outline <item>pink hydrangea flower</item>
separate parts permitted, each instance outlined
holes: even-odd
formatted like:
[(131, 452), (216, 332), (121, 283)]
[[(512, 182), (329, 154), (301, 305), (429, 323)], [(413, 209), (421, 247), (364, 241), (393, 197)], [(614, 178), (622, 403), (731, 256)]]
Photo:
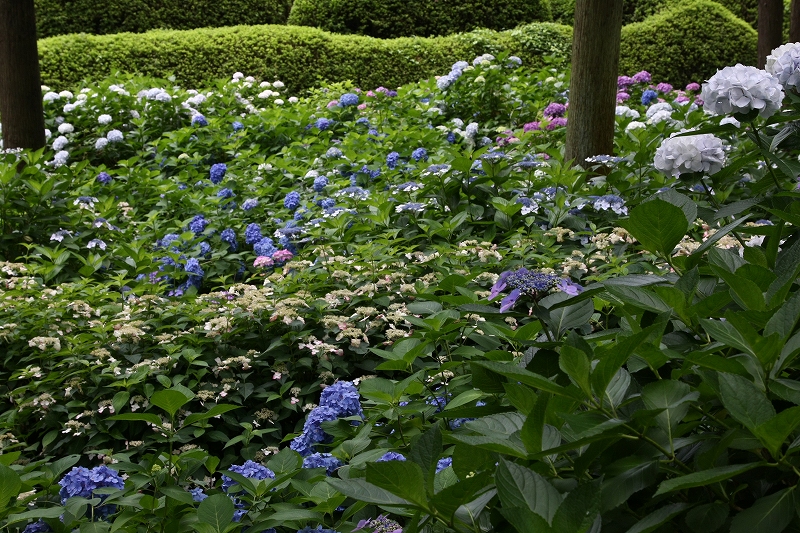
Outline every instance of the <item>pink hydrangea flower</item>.
[(257, 268), (273, 266), (273, 261), (270, 257), (264, 256), (258, 256), (254, 262), (253, 266)]
[(338, 104), (338, 100), (333, 100), (329, 102), (326, 107), (328, 108), (332, 108), (337, 106)]
[(279, 250), (272, 254), (272, 260), (279, 263), (285, 262), (291, 260), (293, 256), (292, 252), (288, 250)]

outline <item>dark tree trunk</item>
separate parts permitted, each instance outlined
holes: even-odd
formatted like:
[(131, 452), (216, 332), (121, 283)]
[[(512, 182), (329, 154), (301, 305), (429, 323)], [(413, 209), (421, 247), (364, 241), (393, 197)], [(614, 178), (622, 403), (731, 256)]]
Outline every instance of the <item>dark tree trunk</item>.
[(586, 157), (613, 153), (615, 112), (623, 4), (623, 0), (576, 0), (573, 40), (569, 108), (565, 157), (576, 165), (585, 165)]
[(790, 31), (789, 42), (800, 42), (800, 0), (792, 0), (791, 4), (790, 19)]
[(34, 7), (34, 0), (0, 0), (0, 119), (4, 144), (4, 148), (26, 148), (37, 149), (45, 146), (44, 123)]
[(783, 30), (783, 13), (784, 7), (783, 0), (759, 0), (758, 9), (758, 40), (757, 51), (758, 55), (757, 62), (758, 68), (764, 69), (766, 58), (773, 49), (783, 44), (782, 34)]

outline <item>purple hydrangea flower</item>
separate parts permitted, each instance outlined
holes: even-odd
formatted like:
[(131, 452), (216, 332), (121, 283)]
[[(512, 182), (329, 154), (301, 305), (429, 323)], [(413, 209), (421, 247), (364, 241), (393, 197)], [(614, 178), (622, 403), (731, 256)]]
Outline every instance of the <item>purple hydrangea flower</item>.
[(562, 117), (555, 117), (547, 123), (546, 129), (551, 131), (559, 127), (565, 127), (567, 124), (567, 119)]
[(688, 91), (695, 92), (700, 90), (701, 88), (700, 84), (699, 84), (695, 82), (688, 83), (685, 90)]
[(248, 211), (253, 209), (258, 206), (259, 203), (257, 199), (250, 198), (252, 199), (247, 199), (243, 202), (241, 207), (244, 211)]
[(40, 519), (35, 522), (29, 523), (25, 528), (22, 533), (47, 533), (52, 532), (51, 527), (46, 523)]
[(576, 296), (582, 292), (584, 288), (579, 285), (574, 283), (570, 280), (562, 278), (556, 286), (559, 290), (571, 296)]
[(194, 488), (187, 490), (191, 495), (194, 502), (201, 502), (209, 496), (199, 487)]
[(633, 78), (626, 76), (622, 75), (624, 76), (618, 76), (618, 80), (617, 85), (618, 85), (618, 89), (625, 89), (635, 83)]
[(104, 185), (108, 185), (112, 182), (112, 178), (108, 173), (104, 172), (100, 172), (96, 177), (96, 181)]
[(373, 519), (366, 519), (359, 521), (356, 528), (353, 529), (354, 532), (363, 529), (364, 527), (368, 527), (372, 529), (373, 533), (403, 533), (402, 528), (398, 522), (390, 519), (387, 516), (381, 515)]
[(547, 118), (563, 117), (566, 112), (566, 106), (563, 104), (554, 102), (546, 106), (542, 114)]
[(651, 76), (649, 72), (645, 71), (641, 71), (636, 73), (632, 78), (635, 83), (651, 83)]
[(538, 121), (535, 121), (527, 123), (523, 126), (523, 132), (536, 131), (541, 130), (541, 123)]
[(210, 173), (210, 180), (215, 184), (219, 184), (225, 176), (227, 169), (227, 165), (224, 163), (217, 163), (211, 166)]
[(673, 90), (673, 86), (671, 84), (664, 82), (657, 84), (656, 89), (657, 91), (663, 93), (668, 93), (672, 91)]
[(192, 276), (195, 276), (201, 278), (204, 276), (204, 272), (201, 267), (197, 258), (189, 258), (184, 266), (184, 270)]
[(321, 131), (327, 130), (329, 128), (333, 125), (333, 121), (330, 120), (326, 118), (320, 118), (315, 122), (314, 126)]

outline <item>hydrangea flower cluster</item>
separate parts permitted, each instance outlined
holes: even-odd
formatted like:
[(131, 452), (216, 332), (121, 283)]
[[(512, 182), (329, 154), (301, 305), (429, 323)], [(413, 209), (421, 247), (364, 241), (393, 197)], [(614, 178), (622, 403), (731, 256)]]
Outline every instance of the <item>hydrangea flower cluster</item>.
[(227, 169), (227, 165), (224, 163), (217, 163), (211, 166), (210, 173), (210, 179), (215, 185), (220, 183), (224, 177), (226, 173)]
[(320, 400), (320, 405), (309, 412), (301, 434), (293, 439), (290, 444), (291, 449), (306, 457), (314, 453), (316, 444), (330, 442), (331, 438), (321, 427), (322, 422), (335, 420), (341, 417), (358, 416), (363, 416), (363, 411), (360, 404), (358, 391), (352, 383), (347, 381), (340, 381), (323, 390)]
[(373, 519), (367, 519), (359, 521), (356, 528), (352, 531), (358, 531), (366, 527), (371, 528), (373, 533), (403, 533), (402, 527), (396, 521), (389, 519), (387, 516), (381, 515)]
[(261, 228), (259, 224), (255, 223), (251, 223), (246, 227), (245, 232), (245, 240), (246, 244), (252, 245), (259, 242), (262, 238)]
[(543, 111), (544, 117), (551, 119), (557, 117), (563, 117), (565, 114), (567, 109), (565, 105), (557, 102), (554, 102), (547, 105)]
[(331, 476), (339, 468), (345, 464), (330, 453), (314, 453), (303, 458), (302, 468), (325, 468), (328, 476)]
[(108, 173), (104, 172), (100, 172), (96, 177), (96, 181), (101, 184), (106, 185), (110, 184), (112, 182), (112, 178)]
[(595, 199), (593, 205), (594, 209), (600, 211), (610, 210), (619, 215), (627, 215), (628, 212), (624, 199), (616, 195), (605, 195)]
[(207, 219), (202, 215), (195, 215), (188, 225), (188, 229), (197, 235), (202, 234), (206, 228), (208, 224)]
[(790, 43), (774, 49), (767, 59), (765, 70), (777, 79), (784, 89), (798, 89), (800, 86), (800, 43)]
[(450, 73), (437, 79), (437, 87), (441, 90), (445, 90), (451, 86), (462, 75), (464, 70), (470, 65), (464, 61), (459, 61), (452, 65)]
[(342, 107), (353, 106), (358, 105), (359, 101), (358, 95), (353, 93), (344, 93), (339, 99), (339, 106)]
[(644, 91), (642, 95), (641, 100), (642, 105), (650, 105), (654, 101), (658, 99), (658, 93), (653, 90), (649, 89)]
[(558, 276), (531, 270), (522, 267), (515, 271), (506, 271), (501, 274), (497, 281), (493, 286), (490, 293), (489, 299), (494, 299), (507, 288), (512, 288), (511, 292), (507, 296), (501, 300), (500, 312), (505, 312), (512, 308), (521, 296), (526, 295), (538, 300), (547, 292), (555, 286), (559, 280)]
[(452, 457), (447, 456), (437, 461), (436, 473), (438, 473), (452, 465)]
[(777, 78), (766, 72), (755, 67), (739, 64), (721, 69), (704, 84), (702, 89), (701, 98), (704, 102), (704, 110), (717, 115), (738, 114), (746, 114), (756, 110), (761, 117), (768, 118), (780, 109), (784, 96), (781, 86)]
[(360, 402), (360, 396), (355, 386), (350, 381), (338, 381), (332, 385), (327, 387), (322, 391), (320, 399), (320, 405), (333, 408), (335, 410), (337, 417), (363, 416), (363, 411)]
[[(104, 465), (100, 465), (91, 469), (83, 467), (73, 467), (59, 482), (60, 487), (59, 494), (62, 506), (71, 497), (93, 498), (95, 489), (104, 488), (124, 489), (124, 481), (117, 471)], [(116, 506), (112, 505), (96, 507), (95, 512), (96, 517), (105, 518), (116, 511)], [(106, 495), (100, 495), (101, 501), (105, 499)]]
[(412, 158), (416, 161), (427, 161), (428, 157), (427, 151), (423, 148), (416, 148), (412, 153)]
[[(251, 479), (262, 480), (269, 478), (274, 480), (275, 476), (273, 471), (262, 465), (251, 460), (247, 460), (243, 465), (233, 465), (228, 468), (229, 471), (234, 472)], [(226, 493), (231, 493), (230, 489), (239, 484), (235, 480), (223, 474), (221, 488)], [(233, 491), (234, 494), (242, 491)]]
[(376, 462), (401, 461), (406, 461), (406, 457), (400, 453), (392, 451), (389, 451), (376, 460)]
[(701, 172), (711, 175), (721, 170), (725, 163), (725, 153), (722, 140), (711, 134), (706, 134), (686, 136), (678, 136), (674, 135), (664, 140), (656, 151), (654, 162), (655, 168), (670, 176), (677, 177), (683, 173), (694, 172)]
[(292, 211), (296, 210), (300, 206), (301, 198), (299, 193), (295, 191), (290, 191), (292, 192), (287, 193), (284, 200), (284, 207)]

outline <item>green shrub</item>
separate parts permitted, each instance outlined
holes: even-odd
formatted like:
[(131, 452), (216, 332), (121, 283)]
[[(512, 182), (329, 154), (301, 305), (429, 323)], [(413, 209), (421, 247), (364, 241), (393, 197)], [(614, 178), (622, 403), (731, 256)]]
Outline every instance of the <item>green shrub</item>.
[(35, 0), (37, 31), (40, 38), (73, 33), (108, 34), (123, 32), (137, 33), (159, 28), (170, 29), (189, 29), (249, 24), (285, 24), (291, 7), (291, 0), (108, 0), (102, 3), (102, 9), (98, 9), (98, 2), (94, 0)]
[[(623, 25), (640, 22), (651, 16), (655, 15), (680, 3), (685, 0), (625, 0), (624, 4)], [(758, 0), (714, 0), (729, 10), (729, 11), (755, 28), (757, 24)]]
[(573, 25), (575, 5), (575, 0), (550, 0), (552, 16), (554, 22), (567, 25)]
[(622, 27), (620, 73), (629, 73), (644, 69), (650, 71), (655, 80), (681, 85), (694, 81), (703, 81), (713, 74), (722, 65), (732, 65), (738, 63), (755, 64), (757, 34), (747, 23), (739, 19), (718, 3), (708, 0), (696, 0), (681, 3), (641, 22)]
[(112, 36), (70, 35), (39, 40), (39, 53), (43, 83), (60, 88), (75, 86), (82, 80), (98, 80), (118, 71), (164, 76), (172, 73), (178, 82), (192, 87), (230, 76), (237, 70), (266, 80), (281, 79), (290, 91), (301, 91), (317, 85), (324, 80), (335, 81), (351, 80), (363, 87), (394, 86), (448, 72), (452, 63), (458, 60), (470, 60), (476, 55), (506, 50), (521, 57), (527, 65), (541, 64), (544, 55), (568, 56), (571, 48), (571, 28), (550, 23), (536, 23), (514, 30), (499, 32), (483, 30), (446, 37), (382, 40), (369, 37), (336, 35), (312, 28), (277, 26), (243, 26), (185, 31), (158, 30), (141, 34), (119, 34)]
[(346, 2), (339, 0), (295, 0), (287, 24), (302, 26), (311, 26), (340, 34), (357, 34), (383, 38), (444, 35), (480, 28), (502, 30), (515, 27), (522, 23), (552, 20), (549, 0), (510, 0), (498, 3), (487, 0), (440, 0), (433, 2), (426, 0), (350, 0)]

